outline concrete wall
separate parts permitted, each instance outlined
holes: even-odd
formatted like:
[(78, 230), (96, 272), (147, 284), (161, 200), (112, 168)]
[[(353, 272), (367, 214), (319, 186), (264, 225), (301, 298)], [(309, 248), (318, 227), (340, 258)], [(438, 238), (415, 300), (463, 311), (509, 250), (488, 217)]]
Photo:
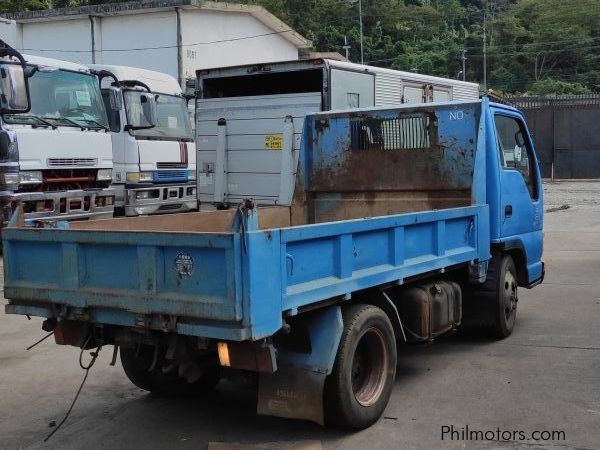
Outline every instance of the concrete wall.
[(44, 22), (19, 24), (20, 32), (18, 47), (23, 53), (46, 57), (66, 60), (79, 63), (91, 63), (91, 43), (90, 22), (88, 18), (67, 20), (60, 22)]
[(0, 17), (0, 38), (9, 45), (13, 47), (17, 45), (17, 27), (16, 22), (6, 19)]
[[(178, 78), (177, 46), (177, 19), (174, 11), (96, 18), (100, 40), (97, 45), (97, 55), (96, 62), (100, 64), (111, 64), (138, 67), (162, 72)], [(129, 50), (142, 48), (146, 50)]]
[[(227, 12), (192, 10), (181, 10), (183, 75), (194, 78), (196, 69), (208, 68), (264, 62), (269, 62), (298, 59), (298, 49), (290, 42), (279, 34), (268, 34), (275, 32), (249, 14)], [(259, 35), (263, 36), (226, 42), (201, 45), (191, 45), (194, 44), (218, 41)]]
[[(62, 19), (40, 22), (19, 23), (16, 33), (17, 48), (28, 54), (66, 60), (80, 63), (117, 64), (156, 70), (179, 78), (178, 43), (178, 21), (175, 9), (170, 10), (88, 18)], [(181, 37), (181, 70), (183, 78), (194, 78), (197, 69), (223, 66), (298, 59), (298, 48), (280, 34), (272, 34), (273, 30), (249, 14), (195, 9), (180, 9)], [(247, 39), (238, 39), (258, 35), (266, 35)], [(235, 41), (213, 43), (231, 39)]]

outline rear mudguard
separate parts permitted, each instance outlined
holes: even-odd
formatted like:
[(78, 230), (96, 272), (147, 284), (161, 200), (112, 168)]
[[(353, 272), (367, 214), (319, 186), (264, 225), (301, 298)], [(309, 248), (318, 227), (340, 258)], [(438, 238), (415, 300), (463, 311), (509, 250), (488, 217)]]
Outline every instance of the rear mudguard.
[(258, 414), (312, 421), (324, 425), (323, 391), (326, 378), (332, 371), (343, 330), (343, 323), (340, 305), (335, 305), (316, 312), (307, 313), (304, 321), (310, 337), (310, 353), (297, 353), (290, 351), (278, 351), (277, 359), (278, 363), (278, 370), (273, 373), (261, 373), (259, 379)]

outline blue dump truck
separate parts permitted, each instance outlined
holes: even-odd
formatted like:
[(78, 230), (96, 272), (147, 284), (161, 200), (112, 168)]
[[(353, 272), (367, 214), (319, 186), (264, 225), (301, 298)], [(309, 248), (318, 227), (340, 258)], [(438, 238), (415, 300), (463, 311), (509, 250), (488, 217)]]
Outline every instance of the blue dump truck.
[[(174, 215), (46, 224), (24, 221), (18, 210), (3, 233), (6, 313), (45, 317), (43, 329), (54, 334), (56, 343), (90, 349), (109, 344), (118, 348), (125, 373), (139, 388), (162, 393), (204, 392), (233, 371), (258, 381), (258, 413), (313, 421), (347, 429), (363, 429), (378, 420), (388, 403), (394, 382), (399, 344), (431, 341), (466, 324), (502, 339), (510, 335), (515, 325), (519, 287), (531, 288), (543, 281), (542, 244), (543, 209), (541, 179), (530, 135), (521, 112), (484, 98), (476, 101), (438, 103), (308, 114), (303, 122), (301, 146), (294, 151), (284, 134), (279, 151), (287, 160), (292, 194), (286, 204), (262, 205), (248, 197), (232, 207), (222, 204), (216, 210)], [(225, 139), (216, 129), (225, 125), (225, 117), (215, 124), (215, 138)]]

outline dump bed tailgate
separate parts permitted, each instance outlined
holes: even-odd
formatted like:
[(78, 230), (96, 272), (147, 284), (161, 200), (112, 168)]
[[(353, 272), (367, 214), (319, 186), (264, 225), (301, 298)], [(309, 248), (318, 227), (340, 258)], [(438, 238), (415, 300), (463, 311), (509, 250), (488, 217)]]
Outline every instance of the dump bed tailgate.
[(241, 258), (239, 235), (234, 233), (169, 233), (117, 232), (20, 228), (4, 230), (5, 274), (5, 295), (12, 300), (32, 300), (81, 308), (101, 307), (121, 310), (136, 314), (162, 314), (231, 322), (239, 322), (242, 318), (241, 282), (240, 278)]

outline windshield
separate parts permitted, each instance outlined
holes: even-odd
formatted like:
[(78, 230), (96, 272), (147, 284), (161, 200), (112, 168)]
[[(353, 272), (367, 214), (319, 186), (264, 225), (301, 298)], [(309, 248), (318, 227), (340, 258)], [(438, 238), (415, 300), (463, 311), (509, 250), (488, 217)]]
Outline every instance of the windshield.
[[(161, 94), (157, 94), (156, 102), (157, 118), (157, 125), (153, 128), (136, 130), (132, 132), (137, 136), (160, 138), (193, 139), (193, 135), (189, 118), (186, 101), (181, 97)], [(131, 106), (128, 104), (128, 112)], [(126, 95), (126, 102), (128, 98)]]
[(50, 70), (42, 69), (35, 72), (29, 80), (29, 85), (31, 101), (31, 110), (25, 114), (18, 114), (3, 116), (8, 123), (20, 123), (32, 125), (44, 125), (95, 128), (107, 128), (108, 124), (106, 114), (99, 87), (96, 77), (88, 74), (59, 70)]

